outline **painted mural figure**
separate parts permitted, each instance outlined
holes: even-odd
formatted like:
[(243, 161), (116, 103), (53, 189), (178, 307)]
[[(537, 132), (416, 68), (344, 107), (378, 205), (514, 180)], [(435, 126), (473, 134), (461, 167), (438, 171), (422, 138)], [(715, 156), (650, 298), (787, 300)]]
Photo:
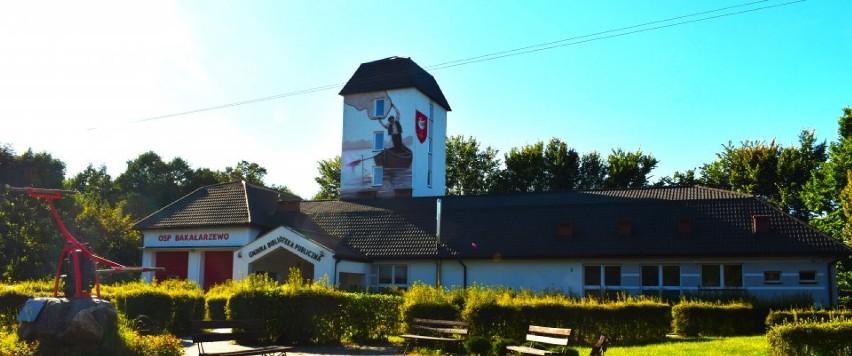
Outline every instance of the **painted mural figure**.
[(402, 128), (398, 120), (392, 115), (388, 117), (388, 121), (387, 125), (379, 119), (379, 123), (388, 130), (388, 134), (392, 137), (393, 149), (396, 152), (405, 152), (405, 148), (402, 142)]

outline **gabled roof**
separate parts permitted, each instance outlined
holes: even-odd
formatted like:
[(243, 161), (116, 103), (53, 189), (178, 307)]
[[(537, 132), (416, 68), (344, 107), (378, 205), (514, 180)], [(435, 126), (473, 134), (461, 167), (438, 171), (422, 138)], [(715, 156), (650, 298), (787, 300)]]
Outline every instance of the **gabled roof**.
[(403, 57), (391, 57), (380, 60), (366, 63), (362, 63), (338, 95), (345, 95), (369, 92), (414, 87), (447, 110), (451, 111), (449, 104), (433, 76), (431, 75), (409, 58)]
[(288, 200), (299, 199), (296, 197), (282, 194), (274, 190), (244, 182), (232, 182), (206, 186), (198, 189), (133, 224), (135, 229), (178, 228), (205, 226), (258, 225), (271, 228), (279, 199)]
[[(468, 259), (603, 258), (628, 258), (849, 256), (850, 249), (753, 195), (703, 187), (675, 187), (535, 193), (484, 196), (440, 196), (442, 202), (440, 244), (436, 233), (437, 197), (351, 200), (347, 201), (301, 201), (298, 211), (278, 212), (276, 208), (279, 195), (277, 191), (244, 183), (228, 183), (201, 188), (137, 223), (137, 229), (248, 224), (269, 228), (282, 225), (287, 226), (334, 250), (338, 258), (362, 260), (460, 258)], [(752, 221), (754, 215), (769, 216), (771, 231), (766, 234), (753, 234)], [(632, 229), (627, 237), (616, 233), (619, 221), (629, 221)], [(560, 223), (573, 226), (573, 234), (569, 237), (557, 234)], [(684, 219), (690, 222), (692, 233), (678, 233), (678, 223)]]

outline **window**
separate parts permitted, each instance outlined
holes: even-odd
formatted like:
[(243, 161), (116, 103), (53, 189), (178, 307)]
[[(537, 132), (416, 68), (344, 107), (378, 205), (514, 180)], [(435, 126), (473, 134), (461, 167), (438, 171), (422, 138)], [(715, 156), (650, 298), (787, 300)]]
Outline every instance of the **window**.
[(660, 266), (654, 265), (642, 266), (641, 276), (642, 278), (641, 282), (643, 287), (675, 287), (680, 286), (680, 266), (672, 265), (664, 265)]
[(779, 271), (764, 271), (764, 283), (767, 284), (780, 284), (781, 282), (781, 272)]
[(589, 286), (601, 286), (601, 273), (600, 266), (595, 265), (593, 266), (584, 266), (584, 285)]
[(614, 266), (588, 265), (584, 267), (584, 284), (588, 287), (617, 287), (621, 286), (621, 266)]
[(655, 287), (659, 286), (659, 271), (658, 266), (642, 266), (641, 273), (641, 285), (644, 287)]
[(621, 286), (621, 266), (604, 266), (604, 286)]
[(373, 136), (374, 134), (373, 143), (373, 151), (382, 151), (384, 148), (384, 131), (374, 131)]
[(408, 270), (407, 265), (400, 265), (381, 264), (377, 265), (373, 265), (372, 269), (373, 285), (380, 286), (407, 286), (408, 282)]
[(799, 274), (799, 282), (802, 284), (813, 284), (817, 283), (816, 276), (816, 271), (815, 271), (809, 270), (811, 271), (800, 271)]
[(742, 269), (742, 265), (702, 265), (702, 287), (712, 287), (735, 288), (743, 287)]
[(374, 166), (373, 169), (372, 186), (381, 186), (383, 183), (383, 167), (379, 166)]
[(384, 117), (385, 111), (385, 99), (375, 99), (374, 104), (374, 112), (373, 116), (376, 117)]

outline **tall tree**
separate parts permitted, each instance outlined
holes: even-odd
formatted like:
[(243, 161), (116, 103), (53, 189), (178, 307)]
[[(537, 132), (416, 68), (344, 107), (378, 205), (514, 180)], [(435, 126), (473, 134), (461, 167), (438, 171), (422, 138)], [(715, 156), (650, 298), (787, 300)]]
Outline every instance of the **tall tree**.
[(136, 219), (141, 218), (174, 201), (196, 188), (193, 183), (193, 176), (194, 172), (184, 160), (178, 157), (169, 162), (164, 162), (155, 152), (145, 152), (135, 159), (127, 162), (127, 170), (117, 177), (115, 181), (120, 190), (124, 193), (127, 202), (126, 211)]
[(609, 188), (634, 188), (643, 187), (649, 185), (649, 173), (658, 165), (658, 160), (651, 155), (645, 154), (640, 150), (633, 152), (624, 151), (623, 149), (619, 148), (613, 150), (607, 159), (607, 175), (604, 181), (604, 187)]
[(118, 192), (110, 175), (107, 173), (105, 165), (101, 165), (98, 169), (95, 169), (92, 164), (89, 164), (86, 169), (67, 180), (64, 185), (68, 189), (74, 190), (86, 194), (93, 194), (113, 204), (117, 202), (118, 196)]
[(264, 185), (264, 178), (268, 171), (263, 167), (256, 163), (242, 160), (234, 167), (226, 167), (225, 171), (221, 173), (226, 181), (245, 181), (245, 182), (257, 185)]
[(577, 184), (580, 167), (580, 158), (578, 153), (573, 148), (569, 148), (566, 143), (557, 138), (552, 138), (548, 143), (544, 150), (544, 167), (545, 179), (547, 183), (547, 189), (551, 191), (569, 190), (574, 189)]
[(496, 190), (500, 192), (532, 192), (545, 191), (548, 186), (545, 176), (544, 144), (540, 141), (533, 144), (524, 146), (520, 148), (513, 148), (504, 155), (504, 161), (505, 167), (498, 180)]
[(480, 195), (487, 194), (492, 191), (499, 172), (500, 161), (497, 157), (498, 151), (490, 147), (480, 148), (480, 143), (473, 137), (465, 137), (461, 135), (447, 137), (446, 145), (446, 191), (448, 195)]
[(341, 173), (341, 156), (337, 154), (334, 158), (318, 161), (318, 175), (313, 179), (320, 185), (320, 191), (312, 198), (316, 200), (329, 199), (339, 199), (340, 195)]
[(814, 171), (800, 195), (805, 205), (812, 213), (811, 225), (832, 236), (839, 239), (843, 236), (844, 227), (851, 217), (844, 214), (842, 207), (844, 203), (841, 193), (848, 184), (848, 180), (852, 169), (852, 108), (846, 106), (838, 120), (838, 138), (836, 142), (832, 142), (829, 147), (828, 160)]
[(608, 169), (608, 166), (597, 151), (593, 151), (583, 155), (580, 160), (576, 189), (599, 189), (604, 187), (604, 183)]

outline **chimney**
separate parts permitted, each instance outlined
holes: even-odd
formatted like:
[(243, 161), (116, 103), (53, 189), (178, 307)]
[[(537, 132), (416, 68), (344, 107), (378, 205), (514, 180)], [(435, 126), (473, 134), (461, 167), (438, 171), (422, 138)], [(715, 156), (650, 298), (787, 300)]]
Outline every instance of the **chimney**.
[(617, 235), (620, 237), (627, 237), (631, 235), (632, 233), (632, 221), (628, 219), (621, 219), (617, 221)]
[(677, 233), (682, 236), (691, 236), (693, 231), (693, 223), (691, 218), (679, 218), (677, 224)]
[(574, 236), (574, 225), (572, 222), (568, 221), (563, 221), (558, 223), (557, 236), (560, 237), (565, 237), (569, 238)]
[(752, 233), (756, 235), (763, 235), (771, 233), (771, 223), (769, 215), (752, 215)]

